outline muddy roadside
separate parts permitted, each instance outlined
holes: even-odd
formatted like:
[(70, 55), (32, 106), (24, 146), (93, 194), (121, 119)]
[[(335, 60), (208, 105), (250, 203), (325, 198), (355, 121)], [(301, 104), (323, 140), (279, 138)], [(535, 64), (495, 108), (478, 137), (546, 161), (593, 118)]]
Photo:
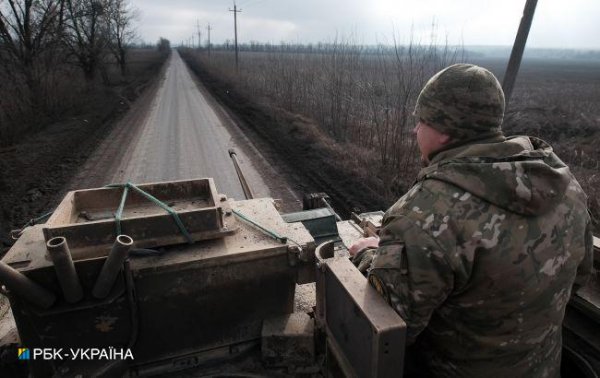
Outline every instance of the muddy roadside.
[(0, 257), (4, 254), (12, 244), (9, 234), (10, 230), (21, 227), (32, 219), (53, 210), (68, 189), (68, 185), (93, 153), (113, 130), (118, 120), (127, 113), (133, 101), (145, 92), (157, 79), (167, 57), (150, 62), (133, 78), (118, 86), (106, 87), (91, 94), (85, 110), (46, 127), (34, 134), (9, 147), (0, 148)]

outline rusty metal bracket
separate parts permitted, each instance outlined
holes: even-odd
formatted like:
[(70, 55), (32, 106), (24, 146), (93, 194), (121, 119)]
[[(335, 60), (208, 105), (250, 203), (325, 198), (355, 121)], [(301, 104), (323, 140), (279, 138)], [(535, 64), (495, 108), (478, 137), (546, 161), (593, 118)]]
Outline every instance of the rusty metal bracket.
[(24, 229), (15, 229), (10, 231), (10, 235), (11, 239), (15, 241), (18, 240), (23, 233), (24, 231)]
[(33, 225), (37, 224), (43, 220), (48, 218), (52, 215), (54, 211), (50, 211), (36, 218), (33, 218), (26, 223), (23, 227), (19, 229), (15, 229), (10, 231), (10, 236), (12, 240), (18, 240), (23, 233), (26, 228)]

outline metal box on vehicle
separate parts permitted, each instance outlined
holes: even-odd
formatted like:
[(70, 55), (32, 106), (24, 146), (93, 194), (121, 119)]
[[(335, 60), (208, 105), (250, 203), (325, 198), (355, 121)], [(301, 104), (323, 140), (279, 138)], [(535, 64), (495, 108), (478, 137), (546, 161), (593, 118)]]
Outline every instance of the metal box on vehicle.
[(173, 209), (184, 224), (192, 240), (196, 241), (217, 238), (231, 233), (233, 229), (224, 225), (224, 213), (230, 210), (228, 201), (222, 196), (218, 195), (212, 178), (142, 184), (135, 186), (128, 185), (71, 191), (66, 195), (44, 227), (44, 236), (47, 241), (53, 237), (61, 236), (66, 238), (73, 253), (89, 255), (100, 246), (110, 246), (116, 236), (117, 225), (116, 214), (122, 202), (123, 207), (119, 226), (122, 234), (127, 234), (135, 240), (137, 247), (151, 247), (171, 245), (187, 242), (186, 238), (179, 229), (171, 214), (152, 201), (149, 196), (153, 197)]
[[(85, 296), (77, 303), (68, 303), (64, 298), (51, 260), (48, 256), (42, 226), (29, 227), (2, 260), (33, 281), (56, 295), (57, 301), (48, 309), (42, 309), (18, 296), (8, 293), (23, 346), (53, 348), (131, 348), (135, 360), (126, 363), (134, 371), (167, 371), (194, 362), (193, 356), (246, 343), (260, 343), (262, 323), (264, 319), (293, 312), (298, 247), (306, 251), (314, 250), (314, 239), (300, 223), (285, 223), (270, 198), (235, 202), (221, 201), (223, 221), (218, 225), (234, 231), (223, 234), (218, 238), (160, 248), (159, 254), (130, 257), (121, 270), (109, 295), (100, 301), (90, 293), (111, 246), (100, 243), (88, 248), (85, 254), (73, 254), (73, 260)], [(43, 376), (60, 370), (71, 375), (89, 372), (92, 366), (102, 372), (120, 367), (112, 362), (32, 361), (34, 374)], [(237, 219), (232, 210), (294, 241), (293, 247), (266, 235), (251, 224)]]

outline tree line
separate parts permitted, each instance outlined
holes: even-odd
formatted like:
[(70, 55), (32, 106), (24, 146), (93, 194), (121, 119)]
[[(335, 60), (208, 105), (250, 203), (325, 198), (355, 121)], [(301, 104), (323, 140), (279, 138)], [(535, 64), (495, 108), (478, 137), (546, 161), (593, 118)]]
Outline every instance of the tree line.
[(136, 36), (133, 23), (136, 13), (127, 0), (7, 0), (0, 3), (0, 37), (2, 52), (2, 66), (13, 63), (20, 68), (30, 89), (35, 93), (40, 71), (36, 66), (42, 62), (45, 53), (58, 49), (74, 58), (88, 80), (93, 80), (107, 54), (111, 54), (119, 65), (122, 73), (126, 73), (126, 49)]
[(137, 38), (135, 29), (138, 13), (128, 0), (0, 0), (0, 138), (6, 139), (14, 136), (17, 129), (23, 129), (33, 124), (40, 125), (46, 117), (54, 118), (70, 107), (77, 106), (75, 99), (83, 92), (109, 84), (109, 67), (116, 66), (123, 77), (128, 74), (128, 51)]

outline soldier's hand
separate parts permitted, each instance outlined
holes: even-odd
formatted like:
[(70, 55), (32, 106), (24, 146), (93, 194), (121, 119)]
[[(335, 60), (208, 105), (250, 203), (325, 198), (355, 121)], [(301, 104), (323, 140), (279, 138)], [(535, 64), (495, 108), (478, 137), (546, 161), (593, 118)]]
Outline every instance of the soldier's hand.
[(358, 252), (366, 248), (377, 248), (379, 244), (379, 238), (377, 237), (372, 236), (370, 237), (358, 239), (349, 249), (349, 252), (351, 256), (355, 256)]

